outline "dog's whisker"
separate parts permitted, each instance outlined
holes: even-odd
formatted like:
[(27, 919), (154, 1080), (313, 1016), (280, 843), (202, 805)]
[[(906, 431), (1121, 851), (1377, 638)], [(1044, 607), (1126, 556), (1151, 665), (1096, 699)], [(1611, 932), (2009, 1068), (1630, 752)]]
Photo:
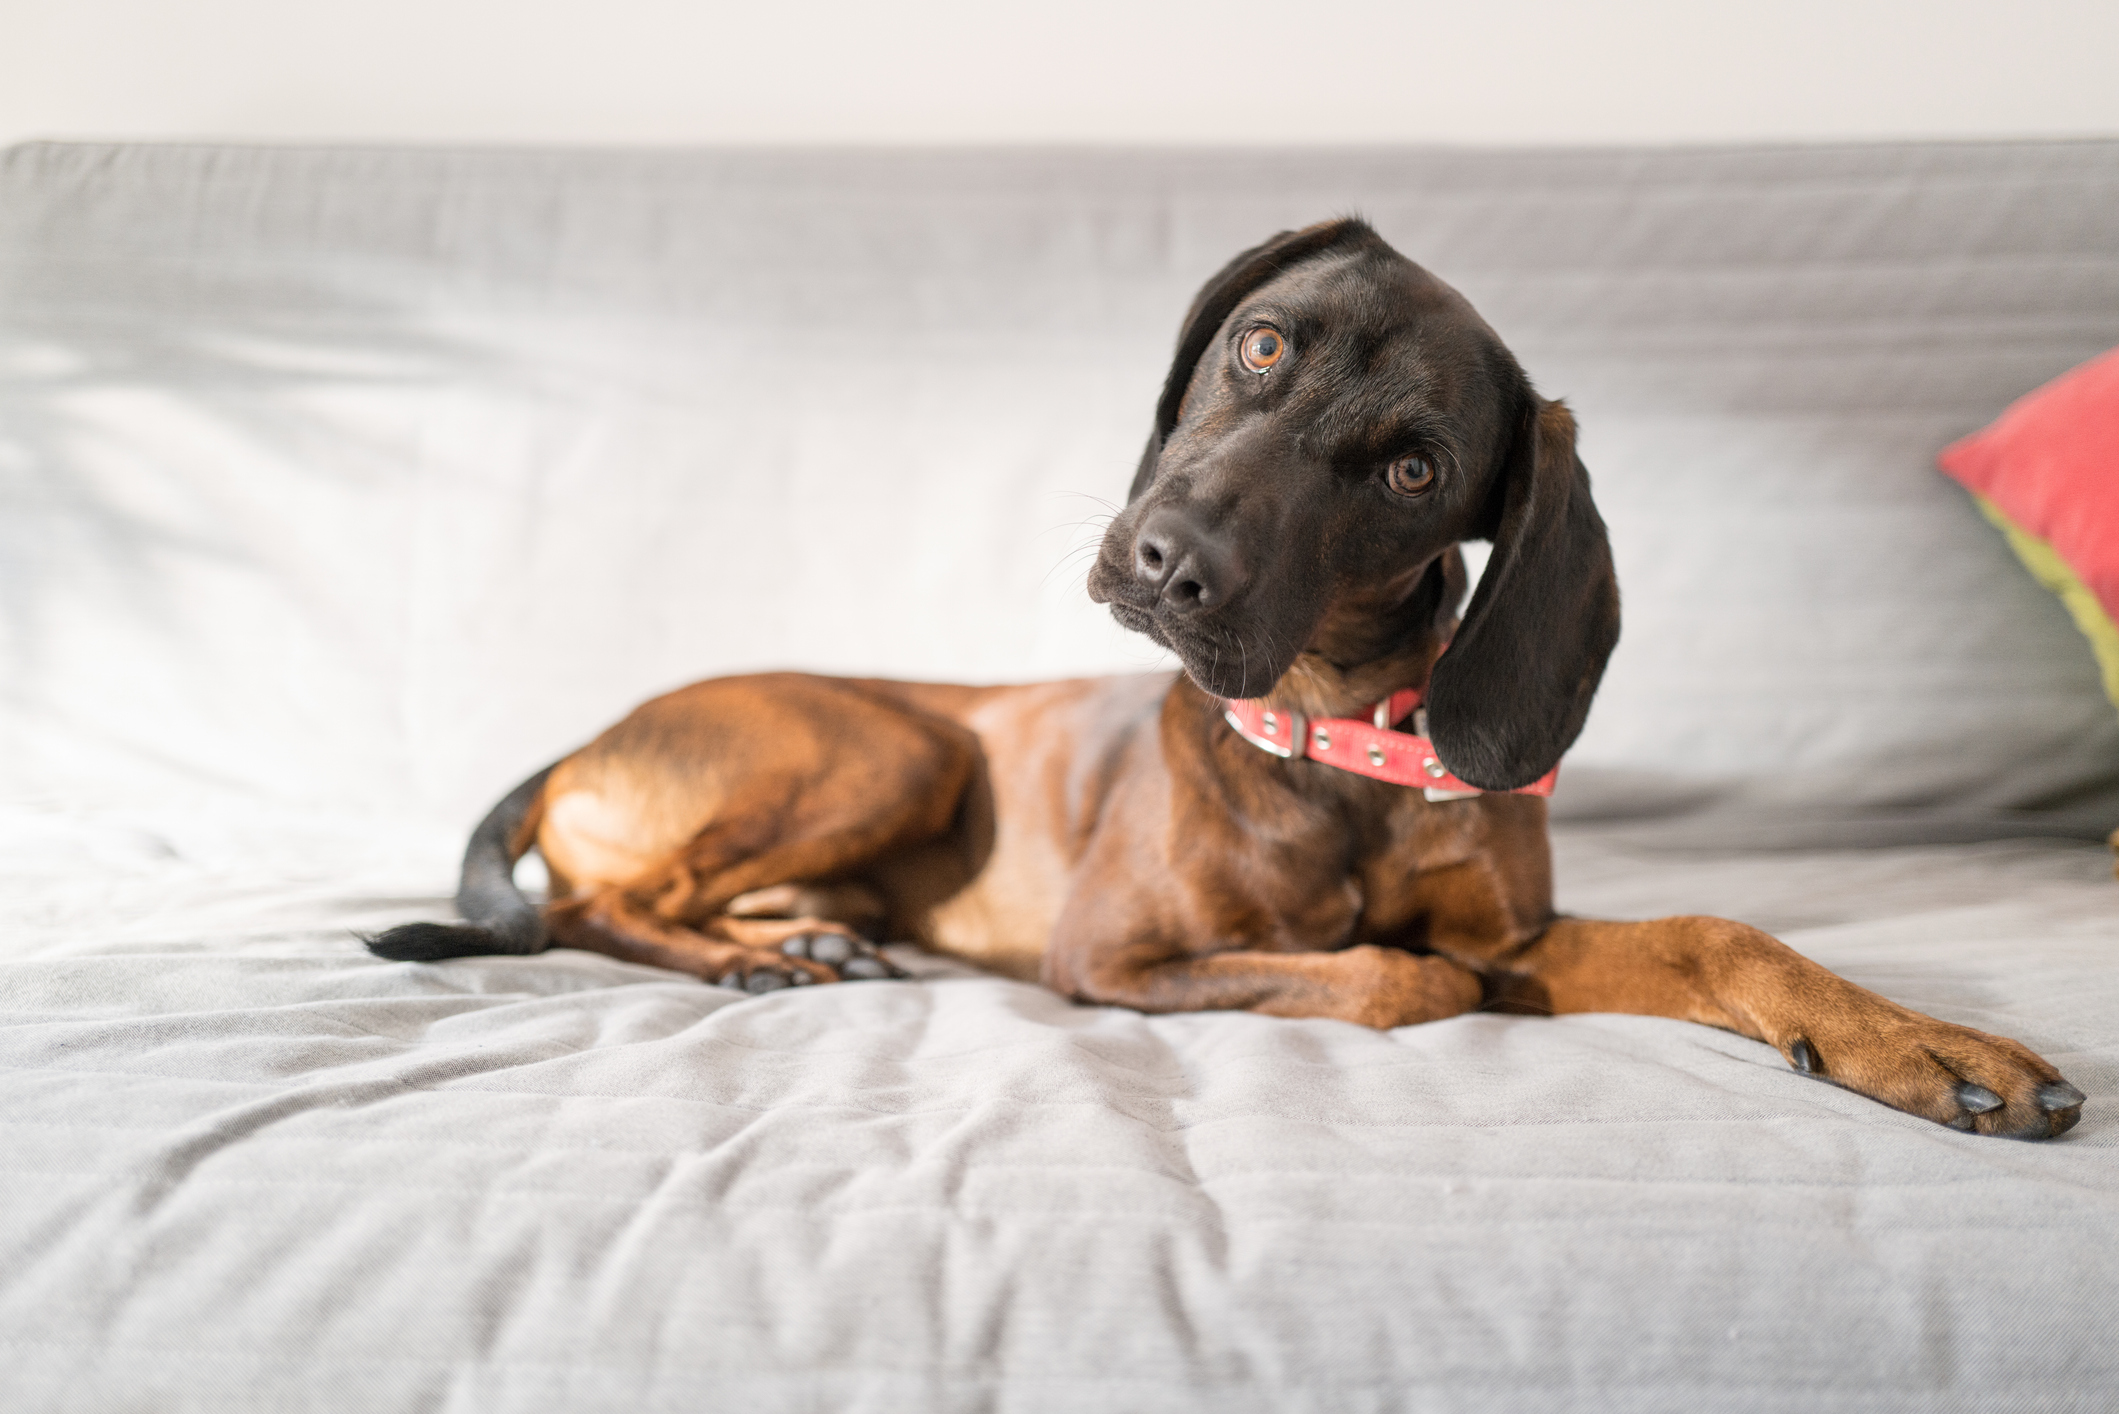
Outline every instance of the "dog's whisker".
[(1096, 554), (1101, 548), (1099, 543), (1076, 547), (1067, 552), (1051, 565), (1040, 580), (1040, 589), (1049, 584), (1053, 576), (1064, 570), (1072, 571), (1080, 567), (1082, 588), (1086, 589), (1087, 569), (1082, 566), (1086, 560), (1087, 567), (1093, 567)]
[(1121, 505), (1099, 494), (1078, 490), (1055, 490), (1047, 494), (1060, 498), (1072, 498), (1089, 500), (1103, 507), (1114, 516), (1123, 509)]
[(1100, 532), (1107, 527), (1116, 516), (1104, 515), (1086, 517), (1070, 522), (1063, 522), (1047, 526), (1039, 533), (1048, 534), (1058, 530), (1076, 530), (1093, 526)]

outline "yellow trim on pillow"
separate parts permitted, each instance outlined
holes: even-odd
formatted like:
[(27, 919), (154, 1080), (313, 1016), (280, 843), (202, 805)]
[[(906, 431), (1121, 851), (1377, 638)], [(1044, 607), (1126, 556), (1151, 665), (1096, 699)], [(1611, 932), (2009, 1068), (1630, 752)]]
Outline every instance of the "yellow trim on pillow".
[[(2047, 542), (2019, 527), (1988, 499), (1973, 492), (1973, 498), (1983, 515), (2003, 533), (2015, 554), (2036, 580), (2060, 599), (2089, 643), (2100, 667), (2104, 693), (2119, 708), (2119, 630), (2091, 592)], [(2114, 836), (2114, 847), (2119, 849), (2119, 833)]]

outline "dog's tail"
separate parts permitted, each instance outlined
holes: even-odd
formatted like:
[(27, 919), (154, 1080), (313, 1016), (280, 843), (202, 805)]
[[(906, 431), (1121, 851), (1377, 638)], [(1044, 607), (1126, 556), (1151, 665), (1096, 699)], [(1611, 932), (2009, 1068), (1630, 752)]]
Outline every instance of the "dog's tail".
[(543, 951), (551, 941), (539, 908), (522, 894), (513, 880), (513, 865), (527, 847), (525, 826), (553, 767), (547, 767), (519, 785), (497, 804), (473, 833), (465, 854), (456, 902), (464, 924), (410, 923), (362, 939), (371, 952), (390, 960), (431, 961), (464, 956), (499, 954), (525, 955)]

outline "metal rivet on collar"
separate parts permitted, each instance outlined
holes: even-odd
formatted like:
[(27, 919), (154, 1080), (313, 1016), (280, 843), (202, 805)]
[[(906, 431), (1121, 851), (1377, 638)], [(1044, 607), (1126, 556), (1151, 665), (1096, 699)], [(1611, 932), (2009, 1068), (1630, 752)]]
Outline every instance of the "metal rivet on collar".
[(1367, 747), (1367, 757), (1372, 766), (1381, 768), (1386, 762), (1386, 754), (1380, 746), (1372, 744)]
[(1275, 713), (1266, 710), (1263, 714), (1262, 721), (1263, 731), (1270, 736), (1278, 736), (1278, 719)]
[(1321, 750), (1328, 750), (1331, 746), (1331, 740), (1328, 730), (1322, 727), (1318, 727), (1313, 730), (1313, 740), (1316, 747)]
[(1424, 763), (1424, 770), (1430, 777), (1439, 779), (1447, 775), (1447, 770), (1439, 760), (1431, 758)]

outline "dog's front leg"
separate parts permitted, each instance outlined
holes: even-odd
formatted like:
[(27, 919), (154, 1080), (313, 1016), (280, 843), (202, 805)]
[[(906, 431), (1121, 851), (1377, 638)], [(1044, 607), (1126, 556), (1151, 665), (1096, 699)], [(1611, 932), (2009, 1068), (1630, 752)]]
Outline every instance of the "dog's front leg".
[(1366, 944), (1340, 947), (1360, 906), (1344, 889), (1321, 887), (1302, 906), (1274, 900), (1258, 876), (1248, 880), (1214, 871), (1216, 877), (1179, 881), (1163, 876), (1161, 889), (1146, 887), (1140, 873), (1111, 861), (1092, 861), (1067, 902), (1044, 955), (1043, 982), (1080, 1000), (1157, 1012), (1243, 1010), (1284, 1017), (1327, 1017), (1385, 1029), (1453, 1016), (1479, 1008), (1482, 986), (1473, 972), (1448, 959)]
[(1288, 793), (1246, 745), (1228, 773), (1190, 748), (1200, 739), (1180, 712), (1173, 750), (1138, 746), (1101, 806), (1043, 953), (1041, 981), (1079, 1000), (1157, 1012), (1240, 1010), (1290, 1018), (1332, 1018), (1385, 1029), (1459, 1015), (1480, 1007), (1483, 989), (1475, 973), (1451, 959), (1394, 947), (1350, 943), (1364, 910), (1364, 886), (1345, 869), (1354, 840), (1337, 808)]
[(1047, 984), (1082, 1000), (1156, 1012), (1246, 1010), (1274, 1016), (1335, 1018), (1382, 1029), (1446, 1018), (1477, 1009), (1483, 996), (1480, 981), (1465, 968), (1440, 957), (1415, 955), (1395, 948), (1359, 945), (1336, 951), (1279, 953), (1235, 950), (1199, 954), (1176, 950), (1166, 943), (1145, 942), (1098, 951), (1086, 966), (1052, 968), (1048, 952)]
[(1774, 1045), (1795, 1069), (1953, 1128), (2016, 1138), (2046, 1138), (2076, 1124), (2084, 1096), (2045, 1061), (2018, 1042), (1925, 1016), (1839, 977), (1755, 928), (1714, 917), (1678, 917), (1637, 924), (1556, 918), (1531, 945), (1502, 960), (1492, 978), (1498, 1009), (1546, 1012), (1617, 1012), (1675, 1017), (1726, 1029)]
[(1603, 1012), (1670, 1017), (1714, 1026), (1774, 1045), (1795, 1069), (1953, 1128), (2010, 1137), (2043, 1138), (2064, 1132), (2078, 1121), (2083, 1095), (2045, 1061), (2017, 1042), (1928, 1017), (1841, 978), (1756, 928), (1714, 917), (1677, 917), (1648, 922), (1608, 922), (1556, 916), (1551, 909), (1551, 874), (1543, 805), (1529, 798), (1490, 796), (1435, 813), (1411, 906), (1427, 919), (1430, 946), (1485, 978), (1490, 1010), (1544, 1014)]

